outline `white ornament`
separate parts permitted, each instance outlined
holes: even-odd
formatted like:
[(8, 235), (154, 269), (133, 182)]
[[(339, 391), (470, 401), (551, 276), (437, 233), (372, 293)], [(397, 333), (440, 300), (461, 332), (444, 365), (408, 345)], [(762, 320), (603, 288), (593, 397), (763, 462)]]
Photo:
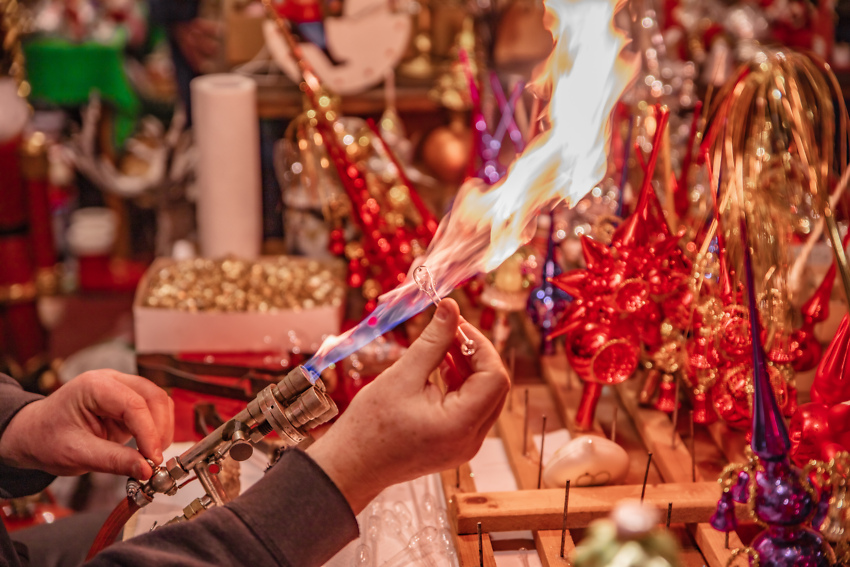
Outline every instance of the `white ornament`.
[(558, 449), (549, 460), (543, 471), (543, 481), (547, 487), (565, 487), (567, 479), (571, 481), (571, 486), (593, 486), (619, 483), (624, 479), (629, 467), (629, 457), (625, 450), (614, 442), (600, 436), (584, 435), (573, 439)]

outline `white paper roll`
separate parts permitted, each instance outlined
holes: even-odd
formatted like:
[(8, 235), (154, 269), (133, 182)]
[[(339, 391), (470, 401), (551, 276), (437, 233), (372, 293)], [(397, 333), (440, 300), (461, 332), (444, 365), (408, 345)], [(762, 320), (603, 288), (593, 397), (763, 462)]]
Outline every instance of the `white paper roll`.
[(250, 260), (259, 256), (262, 238), (262, 209), (258, 119), (256, 107), (256, 84), (252, 79), (234, 74), (213, 74), (196, 78), (191, 83), (192, 110), (194, 137), (198, 153), (197, 169), (198, 193), (197, 216), (201, 255), (214, 259), (231, 254)]

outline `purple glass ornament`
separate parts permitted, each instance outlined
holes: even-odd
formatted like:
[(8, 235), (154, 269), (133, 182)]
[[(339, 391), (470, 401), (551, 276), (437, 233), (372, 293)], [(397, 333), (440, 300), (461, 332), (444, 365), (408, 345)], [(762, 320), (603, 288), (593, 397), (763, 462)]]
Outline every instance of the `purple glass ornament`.
[(724, 492), (718, 502), (716, 510), (710, 519), (710, 525), (715, 529), (722, 532), (729, 532), (734, 531), (737, 526), (734, 503), (732, 497), (731, 492)]
[(547, 247), (547, 253), (542, 268), (542, 284), (531, 291), (527, 304), (526, 309), (533, 323), (540, 329), (542, 337), (540, 348), (543, 355), (551, 355), (555, 353), (554, 339), (549, 336), (565, 310), (570, 299), (566, 293), (552, 283), (552, 279), (562, 274), (563, 270), (555, 257), (554, 226), (554, 218), (550, 215), (550, 224)]
[(758, 554), (761, 565), (773, 567), (825, 567), (832, 565), (826, 553), (823, 539), (819, 534), (808, 528), (802, 527), (789, 528), (783, 527), (771, 527), (757, 536), (751, 545)]
[(730, 492), (734, 501), (738, 503), (746, 503), (749, 498), (749, 485), (750, 475), (745, 471), (740, 471), (735, 486), (731, 488)]
[(764, 469), (757, 472), (755, 476), (756, 488), (755, 505), (754, 510), (759, 519), (772, 526), (789, 526), (799, 524), (805, 521), (814, 508), (815, 503), (803, 484), (800, 473), (801, 472), (786, 459), (779, 461), (763, 461)]
[(775, 460), (786, 459), (790, 448), (790, 440), (770, 383), (766, 363), (766, 358), (761, 340), (761, 328), (756, 301), (752, 264), (745, 220), (741, 221), (741, 239), (743, 247), (752, 342), (753, 364), (753, 415), (751, 447), (756, 455), (763, 460)]

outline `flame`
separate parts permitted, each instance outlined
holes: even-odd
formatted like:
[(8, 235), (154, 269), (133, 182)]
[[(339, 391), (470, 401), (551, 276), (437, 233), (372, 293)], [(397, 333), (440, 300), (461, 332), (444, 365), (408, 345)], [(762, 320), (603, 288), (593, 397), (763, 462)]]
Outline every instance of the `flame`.
[[(538, 215), (561, 203), (573, 206), (605, 175), (611, 129), (610, 118), (614, 106), (637, 72), (637, 59), (623, 52), (628, 40), (613, 24), (614, 15), (625, 2), (621, 0), (555, 0), (546, 2), (545, 22), (555, 41), (553, 50), (532, 87), (538, 95), (551, 98), (547, 111), (551, 128), (533, 139), (499, 183), (489, 186), (476, 179), (469, 180), (461, 188), (450, 213), (442, 221), (423, 261), (435, 275), (438, 295), (444, 296), (470, 277), (496, 268), (534, 235)], [(380, 305), (367, 319), (343, 335), (327, 340), (307, 366), (317, 371), (357, 350), (378, 336), (425, 308), (429, 301), (409, 276), (405, 282), (382, 297)]]

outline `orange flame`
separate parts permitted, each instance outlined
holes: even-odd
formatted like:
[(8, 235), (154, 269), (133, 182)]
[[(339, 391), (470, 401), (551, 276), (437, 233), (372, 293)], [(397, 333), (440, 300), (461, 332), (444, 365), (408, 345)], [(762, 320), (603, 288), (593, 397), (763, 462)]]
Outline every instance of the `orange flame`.
[[(434, 271), (442, 293), (446, 293), (467, 278), (496, 268), (535, 234), (537, 215), (564, 201), (571, 206), (578, 202), (605, 174), (611, 128), (609, 118), (614, 106), (637, 72), (636, 60), (622, 53), (628, 39), (613, 26), (614, 13), (621, 3), (596, 0), (560, 0), (546, 3), (546, 22), (555, 40), (555, 46), (546, 63), (544, 72), (536, 79), (532, 88), (540, 94), (552, 94), (548, 112), (552, 128), (536, 137), (511, 167), (503, 180), (491, 188), (473, 178), (461, 188), (450, 215), (444, 220), (423, 262)], [(403, 291), (397, 288), (387, 296)]]
[[(534, 139), (497, 184), (489, 186), (476, 179), (469, 180), (460, 189), (451, 212), (441, 223), (423, 261), (435, 275), (438, 294), (443, 297), (468, 278), (496, 268), (534, 235), (538, 215), (561, 203), (575, 204), (602, 179), (605, 173), (611, 131), (610, 118), (614, 106), (636, 74), (638, 60), (623, 52), (628, 39), (612, 25), (615, 14), (625, 0), (551, 0), (546, 2), (546, 23), (556, 42), (542, 72), (533, 85), (535, 92), (551, 98), (547, 111), (551, 128)], [(381, 301), (387, 309), (379, 308), (366, 324), (378, 331), (386, 330), (418, 312), (425, 304), (415, 283), (409, 277), (402, 285), (382, 296)], [(344, 342), (356, 329), (322, 344), (317, 359), (326, 362), (333, 347)], [(412, 311), (387, 326), (382, 314), (400, 317), (402, 311)], [(407, 303), (408, 309), (397, 309)]]

